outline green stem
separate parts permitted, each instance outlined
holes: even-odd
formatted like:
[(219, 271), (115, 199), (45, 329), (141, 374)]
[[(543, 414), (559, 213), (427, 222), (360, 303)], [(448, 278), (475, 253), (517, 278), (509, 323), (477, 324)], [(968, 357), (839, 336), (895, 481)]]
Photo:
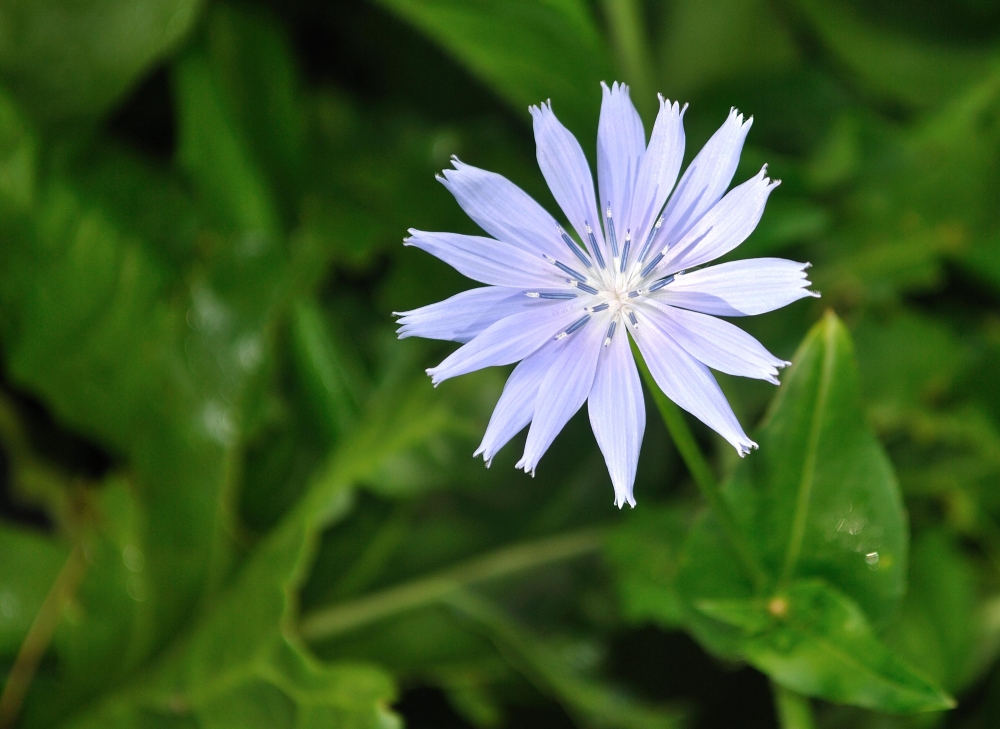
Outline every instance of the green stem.
[(0, 697), (0, 729), (9, 729), (14, 726), (26, 695), (40, 663), (62, 619), (65, 608), (75, 593), (86, 571), (87, 564), (81, 547), (78, 543), (72, 549), (33, 621), (21, 645)]
[(638, 0), (602, 0), (618, 64), (625, 79), (633, 88), (632, 100), (641, 111), (648, 113), (655, 111), (653, 104), (654, 85), (651, 74), (652, 64), (648, 41), (644, 28), (641, 6)]
[(772, 681), (772, 688), (774, 695), (776, 711), (781, 729), (815, 729), (815, 724), (809, 699), (802, 695), (792, 691)]
[(415, 608), (436, 603), (469, 585), (506, 576), (535, 567), (580, 556), (597, 551), (603, 542), (601, 532), (593, 529), (581, 531), (508, 547), (414, 581), (316, 611), (304, 617), (300, 624), (300, 634), (307, 640), (323, 640), (372, 622)]
[(709, 505), (728, 542), (756, 587), (761, 588), (766, 583), (766, 576), (737, 522), (728, 503), (721, 490), (707, 461), (698, 446), (681, 410), (665, 396), (655, 381), (638, 348), (633, 344), (633, 351), (639, 369), (650, 391), (668, 431), (690, 474)]

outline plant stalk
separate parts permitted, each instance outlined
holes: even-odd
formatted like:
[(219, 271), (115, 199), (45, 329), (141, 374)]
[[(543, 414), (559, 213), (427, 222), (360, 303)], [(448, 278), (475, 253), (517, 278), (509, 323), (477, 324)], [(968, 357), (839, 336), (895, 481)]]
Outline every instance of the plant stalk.
[(65, 607), (75, 593), (86, 571), (86, 560), (81, 546), (77, 544), (72, 549), (35, 617), (21, 646), (9, 674), (0, 699), (0, 729), (13, 729), (32, 680), (62, 618)]
[(648, 368), (637, 346), (633, 343), (633, 351), (640, 372), (649, 389), (671, 437), (692, 478), (700, 490), (747, 575), (758, 589), (766, 583), (766, 576), (737, 522), (727, 501), (708, 463), (697, 444), (683, 413), (660, 389)]
[(312, 641), (323, 640), (364, 625), (411, 609), (436, 603), (468, 585), (499, 578), (546, 564), (577, 557), (598, 551), (602, 543), (602, 533), (595, 528), (504, 548), (420, 579), (313, 612), (302, 619), (299, 626), (301, 637)]
[(773, 681), (771, 683), (774, 696), (776, 711), (780, 729), (815, 729), (815, 724), (809, 698), (788, 689)]

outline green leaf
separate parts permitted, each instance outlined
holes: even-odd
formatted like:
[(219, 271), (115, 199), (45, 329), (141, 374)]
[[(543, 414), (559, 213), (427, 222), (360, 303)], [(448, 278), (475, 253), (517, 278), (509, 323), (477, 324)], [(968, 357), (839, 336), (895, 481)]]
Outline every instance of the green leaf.
[(222, 600), (196, 624), (189, 638), (176, 648), (152, 679), (120, 695), (112, 695), (92, 710), (67, 725), (71, 729), (109, 726), (138, 728), (179, 715), (209, 729), (231, 727), (309, 729), (322, 726), (350, 726), (362, 729), (394, 729), (400, 725), (387, 706), (395, 694), (391, 681), (377, 669), (359, 664), (323, 665), (311, 658), (293, 637), (292, 626), (295, 616), (295, 594), (313, 553), (317, 530), (296, 511), (256, 550)]
[(218, 222), (238, 230), (254, 231), (259, 234), (274, 234), (280, 230), (280, 222), (273, 196), (263, 172), (226, 105), (219, 76), (208, 55), (202, 48), (196, 47), (178, 61), (173, 72), (178, 106), (178, 156), (180, 164), (189, 175)]
[(100, 114), (121, 97), (139, 75), (145, 71), (163, 54), (178, 43), (194, 23), (201, 4), (200, 0), (129, 0), (121, 2), (94, 0), (14, 0), (0, 7), (0, 25), (4, 30), (4, 41), (0, 46), (0, 75), (25, 106), (41, 119), (55, 120)]
[(796, 581), (772, 597), (735, 600), (703, 600), (695, 603), (695, 608), (712, 619), (739, 630), (742, 639), (741, 652), (751, 663), (788, 688), (804, 694), (892, 713), (906, 713), (950, 709), (956, 704), (943, 690), (892, 654), (876, 637), (864, 613), (854, 602), (820, 580)]
[(555, 112), (567, 126), (580, 132), (595, 130), (600, 99), (598, 82), (614, 80), (608, 48), (596, 29), (587, 4), (578, 0), (378, 0), (383, 4), (435, 40), (490, 86), (522, 115), (527, 106), (552, 98)]
[(306, 125), (299, 85), (298, 71), (293, 60), (293, 52), (280, 20), (259, 8), (221, 4), (213, 7), (207, 19), (205, 31), (205, 46), (213, 67), (219, 90), (232, 121), (260, 166), (275, 183), (275, 193), (289, 206), (298, 205), (304, 159)]
[(366, 389), (360, 366), (351, 348), (340, 343), (340, 338), (332, 337), (322, 313), (314, 303), (300, 300), (294, 307), (292, 322), (292, 344), (297, 372), (327, 438), (331, 440), (344, 433), (358, 420)]
[[(859, 405), (857, 375), (850, 335), (832, 311), (809, 332), (799, 349), (756, 438), (761, 448), (740, 462), (725, 492), (770, 576), (772, 586), (803, 577), (821, 577), (858, 602), (877, 622), (886, 618), (904, 592), (908, 535), (906, 518), (892, 466), (866, 422)], [(749, 584), (723, 586), (707, 565), (728, 551), (711, 532), (714, 528), (712, 519), (706, 516), (695, 529), (686, 548), (679, 580), (689, 600), (735, 596), (733, 589), (749, 589)]]
[[(160, 249), (155, 216), (143, 212), (171, 200), (187, 219), (177, 216), (175, 233), (192, 230), (198, 219), (185, 195), (161, 176), (133, 167), (129, 176), (120, 156), (93, 150), (84, 174), (69, 163), (40, 183), (36, 203), (25, 214), (9, 219), (10, 243), (0, 252), (2, 288), (0, 325), (9, 376), (18, 387), (41, 396), (58, 421), (99, 442), (118, 457), (128, 473), (102, 488), (94, 510), (102, 520), (95, 561), (80, 589), (81, 619), (67, 622), (56, 636), (54, 674), (73, 688), (61, 690), (57, 700), (30, 696), (26, 716), (36, 711), (43, 726), (134, 668), (164, 644), (189, 615), (193, 605), (215, 591), (232, 565), (231, 490), (234, 486), (236, 445), (243, 432), (252, 427), (257, 385), (268, 372), (270, 322), (285, 293), (283, 251), (266, 241), (228, 236), (202, 237), (210, 249), (199, 263), (188, 256), (183, 274), (176, 269), (180, 257)], [(137, 184), (124, 196), (107, 171), (111, 164)], [(126, 548), (141, 556), (142, 575), (131, 574), (122, 560)]]

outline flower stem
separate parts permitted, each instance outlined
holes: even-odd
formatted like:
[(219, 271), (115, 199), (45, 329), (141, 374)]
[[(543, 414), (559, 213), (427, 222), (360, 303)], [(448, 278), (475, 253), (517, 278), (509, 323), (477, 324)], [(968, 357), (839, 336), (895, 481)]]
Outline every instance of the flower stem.
[(9, 674), (0, 699), (0, 729), (9, 729), (14, 726), (25, 697), (42, 658), (45, 653), (62, 618), (65, 607), (75, 593), (86, 571), (86, 562), (81, 545), (77, 544), (72, 549), (35, 617), (21, 646)]
[(772, 681), (771, 684), (774, 695), (776, 712), (781, 729), (815, 729), (815, 724), (809, 699), (802, 695), (792, 691)]
[(597, 551), (602, 543), (602, 533), (594, 528), (507, 547), (422, 578), (314, 612), (304, 617), (299, 626), (301, 636), (312, 641), (327, 639), (361, 626), (411, 609), (436, 603), (468, 585), (502, 577), (535, 567), (580, 556)]
[(660, 391), (637, 346), (633, 343), (633, 352), (639, 369), (649, 389), (671, 437), (692, 478), (705, 498), (731, 547), (740, 561), (746, 573), (759, 589), (766, 581), (766, 577), (752, 549), (740, 529), (727, 500), (724, 496), (707, 461), (698, 446), (682, 411)]

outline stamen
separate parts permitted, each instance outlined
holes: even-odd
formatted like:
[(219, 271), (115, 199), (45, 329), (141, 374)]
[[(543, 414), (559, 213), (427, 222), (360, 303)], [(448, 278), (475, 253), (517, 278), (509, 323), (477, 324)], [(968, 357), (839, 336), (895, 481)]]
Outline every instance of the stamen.
[(560, 340), (573, 333), (585, 325), (591, 319), (591, 315), (587, 314), (576, 321), (555, 337), (556, 340)]
[(627, 298), (635, 298), (641, 295), (642, 291), (642, 289), (637, 289), (633, 291), (632, 291), (627, 294)]
[(643, 263), (651, 247), (656, 234), (663, 224), (663, 216), (661, 216), (650, 231), (646, 241), (637, 259), (639, 263)]
[(627, 230), (624, 242), (620, 266), (620, 272), (624, 273), (629, 254), (631, 242), (630, 230)]
[(670, 275), (658, 280), (651, 284), (648, 290), (650, 294), (659, 290), (673, 282), (675, 278), (675, 275)]
[(584, 283), (578, 281), (574, 281), (571, 279), (566, 279), (567, 283), (573, 284), (579, 289), (584, 291), (589, 294), (594, 295), (598, 294), (598, 290), (595, 288)]
[(650, 273), (658, 264), (664, 257), (665, 249), (657, 254), (643, 269), (640, 273), (640, 277), (644, 277)]
[(578, 281), (583, 282), (588, 281), (587, 277), (559, 261), (545, 254), (542, 255), (547, 261), (555, 266)]
[(605, 302), (590, 308), (589, 311), (593, 313), (603, 311), (608, 309), (610, 305), (606, 302)]
[(585, 267), (590, 268), (592, 265), (589, 259), (579, 246), (570, 238), (566, 232), (559, 228), (559, 231), (562, 239), (584, 265)]
[(607, 225), (610, 245), (611, 245), (612, 256), (618, 259), (619, 254), (614, 224), (612, 217), (612, 211), (609, 203), (606, 212)]
[(638, 328), (638, 322), (634, 311), (628, 311), (628, 317), (634, 328)]
[(610, 345), (616, 329), (617, 320), (613, 320), (610, 324), (604, 341), (604, 348)]
[(577, 298), (576, 293), (550, 293), (528, 292), (524, 294), (530, 298), (549, 300), (571, 300)]
[(585, 224), (588, 235), (591, 248), (597, 260), (598, 264), (601, 269), (605, 268), (606, 264), (601, 250), (597, 243), (595, 234), (589, 224), (585, 220)]

